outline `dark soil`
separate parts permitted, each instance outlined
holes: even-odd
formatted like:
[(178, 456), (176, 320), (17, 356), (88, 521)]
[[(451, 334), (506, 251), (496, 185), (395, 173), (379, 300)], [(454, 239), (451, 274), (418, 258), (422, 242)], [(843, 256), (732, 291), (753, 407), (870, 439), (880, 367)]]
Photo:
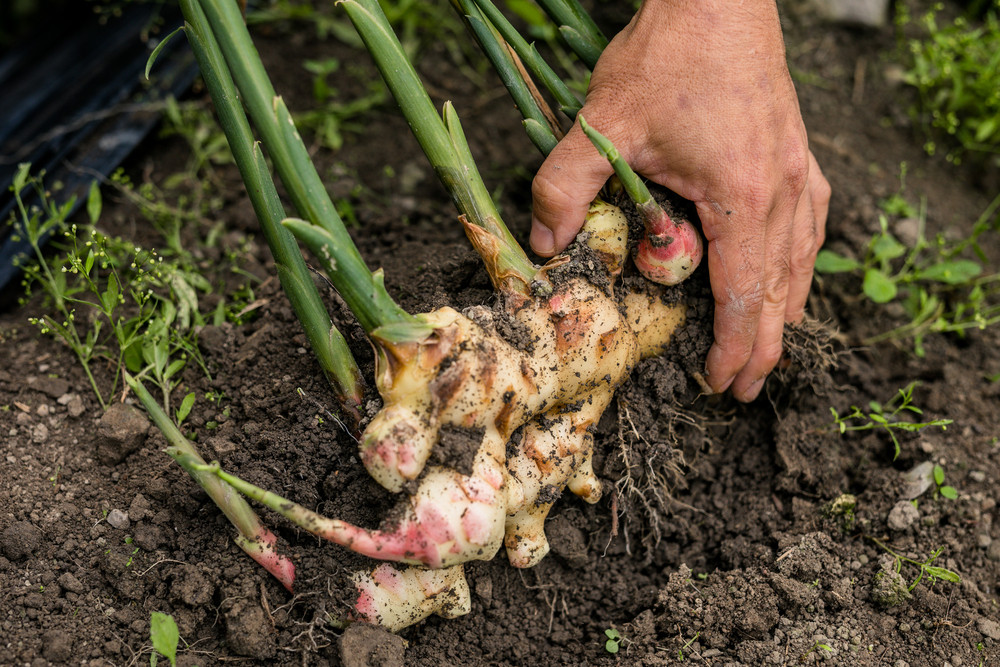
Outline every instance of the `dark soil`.
[[(1000, 340), (996, 329), (928, 338), (923, 359), (904, 342), (862, 347), (861, 340), (901, 324), (903, 314), (862, 301), (857, 280), (826, 277), (818, 281), (809, 305), (816, 324), (789, 334), (792, 364), (768, 380), (765, 395), (749, 406), (700, 394), (694, 378), (706, 349), (693, 323), (666, 357), (643, 361), (595, 432), (595, 469), (606, 485), (604, 500), (592, 506), (564, 493), (547, 525), (553, 553), (533, 570), (513, 570), (503, 556), (467, 565), (473, 612), (457, 620), (431, 618), (395, 636), (368, 626), (335, 627), (353, 593), (344, 578), (360, 560), (260, 510), (297, 563), (297, 595), (291, 596), (233, 544), (234, 530), (205, 494), (164, 454), (165, 440), (139, 413), (121, 406), (104, 416), (71, 352), (27, 323), (41, 302), (0, 314), (0, 665), (130, 665), (148, 661), (150, 612), (171, 613), (183, 639), (178, 664), (445, 665), (717, 664), (993, 665), (1000, 652), (1000, 530), (996, 526), (1000, 409)], [(200, 340), (213, 379), (187, 368), (184, 389), (200, 396), (186, 425), (205, 453), (239, 476), (330, 515), (374, 526), (395, 499), (370, 479), (357, 459), (355, 442), (328, 415), (334, 400), (275, 279), (256, 286), (257, 309), (249, 324), (207, 328)], [(891, 29), (864, 31), (828, 25), (785, 6), (789, 58), (800, 77), (799, 95), (816, 155), (834, 189), (827, 243), (842, 252), (857, 252), (878, 228), (878, 201), (898, 188), (899, 162), (909, 162), (908, 193), (927, 196), (930, 233), (963, 234), (1000, 187), (974, 170), (927, 157), (906, 115), (907, 93), (885, 80), (886, 57), (896, 46)], [(394, 108), (366, 115), (363, 129), (336, 154), (317, 150), (317, 159), (338, 197), (351, 197), (361, 225), (351, 231), (371, 267), (385, 267), (389, 291), (411, 312), (494, 303), (491, 286), (443, 194)], [(481, 89), (467, 82), (450, 50), (432, 46), (419, 65), (437, 98), (455, 98), (488, 183), (504, 185), (500, 204), (522, 241), (527, 235), (530, 175), (539, 163), (503, 91), (487, 76)], [(306, 57), (368, 62), (348, 47), (314, 38), (312, 30), (269, 28), (258, 42), (273, 78), (293, 109), (311, 104), (310, 79), (300, 65)], [(839, 435), (829, 412), (888, 399), (913, 380), (924, 419), (954, 419), (952, 427), (902, 435), (897, 460), (890, 439), (875, 431)], [(176, 138), (150, 141), (127, 168), (136, 180), (161, 181), (185, 165), (189, 149)], [(234, 168), (219, 168), (225, 198), (218, 216), (232, 233), (253, 233), (255, 222)], [(923, 462), (941, 463), (959, 498), (948, 501), (927, 488), (912, 506), (904, 472)], [(880, 544), (919, 561), (943, 547), (936, 564), (961, 574), (961, 583), (924, 580), (905, 595), (920, 569), (905, 563), (897, 574)], [(327, 290), (329, 307), (370, 377), (371, 352), (345, 307)], [(117, 201), (107, 215), (112, 231), (148, 242), (143, 220), (129, 204)], [(266, 277), (274, 273), (261, 242), (252, 242), (248, 269)], [(469, 434), (455, 430), (446, 441), (462, 466)], [(607, 652), (605, 630), (615, 628), (622, 637), (617, 655)], [(1000, 247), (994, 234), (984, 242), (994, 267)], [(835, 502), (847, 492), (857, 499), (852, 515)], [(349, 96), (358, 85), (345, 75), (340, 91)], [(217, 404), (200, 398), (210, 390), (225, 395)], [(708, 309), (693, 314), (703, 334)]]

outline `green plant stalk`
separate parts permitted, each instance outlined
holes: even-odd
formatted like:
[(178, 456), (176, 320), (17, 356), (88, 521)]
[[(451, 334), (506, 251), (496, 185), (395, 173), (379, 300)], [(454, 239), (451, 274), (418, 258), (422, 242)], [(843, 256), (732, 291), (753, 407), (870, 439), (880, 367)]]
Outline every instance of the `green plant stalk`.
[(236, 542), (245, 552), (269, 571), (290, 590), (294, 579), (294, 564), (284, 556), (278, 555), (275, 549), (276, 538), (262, 522), (240, 493), (215, 475), (200, 468), (206, 466), (205, 461), (145, 388), (143, 384), (126, 372), (125, 379), (169, 444), (167, 451), (205, 491), (239, 532)]
[(486, 21), (473, 0), (452, 0), (456, 10), (463, 14), (481, 48), (497, 72), (525, 121), (533, 121), (532, 128), (528, 133), (529, 137), (543, 155), (547, 155), (555, 146), (558, 140), (550, 128), (548, 120), (536, 101), (516, 64), (510, 54), (508, 47), (492, 24)]
[(592, 71), (604, 49), (585, 37), (578, 31), (570, 26), (566, 25), (561, 25), (558, 30), (564, 41), (570, 48), (584, 63)]
[(187, 33), (205, 82), (214, 101), (221, 124), (228, 140), (265, 238), (275, 260), (278, 276), (324, 373), (338, 394), (342, 406), (351, 414), (356, 425), (360, 418), (358, 408), (363, 396), (361, 373), (343, 337), (333, 324), (292, 233), (281, 225), (285, 213), (262, 153), (239, 102), (239, 96), (215, 37), (207, 27), (199, 7), (189, 0), (184, 0), (186, 12), (191, 16), (198, 16), (198, 24), (188, 22)]
[[(613, 168), (629, 198), (633, 201), (643, 217), (649, 223), (655, 223), (665, 218), (665, 213), (641, 179), (622, 158), (612, 142), (587, 123), (581, 114), (578, 118), (582, 129), (602, 156), (607, 159)], [(655, 234), (661, 230), (654, 229)]]
[(538, 270), (528, 259), (503, 222), (473, 160), (451, 104), (445, 104), (443, 119), (438, 113), (376, 0), (342, 0), (339, 4), (343, 5), (402, 111), (425, 154), (459, 210), (471, 223), (484, 229), (500, 241), (498, 267), (501, 274), (510, 273), (518, 276), (529, 286)]
[(580, 102), (564, 82), (544, 60), (533, 45), (528, 43), (490, 0), (474, 0), (482, 12), (511, 46), (532, 73), (549, 91), (559, 104), (561, 109), (569, 118), (574, 119), (581, 106)]
[[(597, 58), (609, 42), (590, 16), (577, 0), (538, 0), (538, 3), (554, 22), (560, 26), (559, 30), (566, 42), (590, 69), (594, 68)], [(567, 35), (572, 32), (572, 39)]]
[(365, 264), (338, 214), (312, 162), (305, 146), (282, 99), (276, 95), (249, 35), (237, 4), (229, 1), (200, 0), (201, 13), (194, 13), (195, 0), (183, 0), (182, 4), (187, 22), (202, 34), (214, 34), (241, 96), (283, 183), (300, 215), (314, 225), (323, 229), (329, 239), (325, 249), (333, 269), (330, 279), (367, 333), (386, 324), (411, 324), (418, 328), (426, 328), (420, 320), (405, 312), (385, 292), (383, 284), (375, 279)]

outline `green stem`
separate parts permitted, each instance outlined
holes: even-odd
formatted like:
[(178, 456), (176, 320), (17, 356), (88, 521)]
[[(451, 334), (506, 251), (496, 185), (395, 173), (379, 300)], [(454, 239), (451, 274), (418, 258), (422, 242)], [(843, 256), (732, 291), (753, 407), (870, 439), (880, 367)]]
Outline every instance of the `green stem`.
[(529, 137), (543, 155), (547, 155), (555, 146), (558, 140), (549, 126), (549, 121), (538, 104), (522, 74), (511, 56), (506, 43), (492, 24), (485, 19), (473, 0), (454, 0), (455, 9), (463, 14), (481, 48), (495, 69), (523, 117)]
[(199, 7), (189, 0), (183, 0), (185, 12), (196, 21), (189, 21), (187, 33), (207, 87), (214, 101), (220, 120), (266, 240), (274, 258), (280, 282), (327, 378), (338, 394), (341, 403), (356, 419), (363, 394), (360, 371), (343, 337), (333, 324), (292, 234), (281, 225), (285, 212), (259, 146), (255, 141), (248, 121), (239, 102), (239, 95), (214, 35), (210, 31)]
[(564, 113), (573, 120), (581, 106), (580, 102), (568, 87), (549, 65), (543, 59), (533, 44), (529, 44), (490, 0), (474, 0), (488, 19), (512, 47), (531, 72), (550, 92), (555, 98)]
[(498, 268), (502, 275), (516, 274), (528, 286), (538, 270), (528, 259), (503, 222), (473, 160), (456, 114), (449, 102), (444, 105), (444, 119), (438, 113), (376, 0), (342, 0), (341, 2), (409, 123), (413, 133), (460, 212), (473, 224), (486, 230), (500, 242)]
[(233, 79), (281, 179), (293, 202), (302, 217), (325, 231), (329, 239), (326, 250), (332, 260), (331, 280), (366, 331), (390, 324), (409, 323), (418, 324), (418, 320), (407, 313), (385, 294), (385, 298), (371, 299), (378, 290), (384, 293), (384, 286), (374, 280), (343, 224), (310, 158), (307, 150), (282, 99), (276, 95), (248, 33), (237, 4), (226, 0), (200, 0), (201, 12), (195, 13), (195, 0), (182, 0), (186, 19), (200, 35), (214, 34)]
[[(258, 534), (262, 524), (256, 514), (243, 497), (215, 475), (197, 470), (187, 469), (192, 478), (204, 489), (242, 536), (252, 539)], [(207, 464), (189, 440), (185, 437), (163, 409), (149, 393), (141, 382), (126, 373), (125, 380), (138, 398), (154, 423), (164, 435), (170, 447), (203, 465)]]
[(583, 8), (577, 0), (537, 0), (539, 4), (555, 23), (559, 25), (560, 32), (567, 43), (591, 70), (596, 63), (597, 59), (609, 42), (590, 16)]
[(621, 157), (620, 154), (611, 141), (587, 123), (581, 114), (578, 119), (584, 132), (603, 157), (607, 159), (613, 168), (629, 198), (633, 201), (647, 222), (661, 219), (664, 212), (641, 179)]

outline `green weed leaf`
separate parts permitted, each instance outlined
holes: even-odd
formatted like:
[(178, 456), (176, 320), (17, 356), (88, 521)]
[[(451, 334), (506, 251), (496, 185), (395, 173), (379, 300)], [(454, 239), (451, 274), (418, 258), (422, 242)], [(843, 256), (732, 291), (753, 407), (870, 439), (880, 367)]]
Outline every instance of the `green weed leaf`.
[(865, 295), (875, 303), (886, 303), (892, 300), (897, 295), (897, 286), (888, 275), (873, 267), (866, 270), (863, 283), (863, 290)]
[(980, 264), (973, 260), (964, 259), (938, 263), (921, 271), (918, 276), (924, 279), (937, 281), (952, 285), (958, 285), (966, 283), (979, 276), (982, 271)]
[(179, 638), (179, 631), (175, 621), (171, 615), (158, 612), (152, 612), (150, 620), (150, 640), (157, 652), (168, 658), (172, 667), (176, 666), (176, 655)]
[(953, 487), (948, 485), (939, 487), (939, 491), (943, 497), (953, 500), (957, 499), (958, 495), (957, 490)]
[(961, 580), (960, 576), (956, 573), (943, 567), (929, 566), (924, 566), (924, 570), (929, 576), (954, 583), (959, 583)]
[(881, 261), (887, 261), (901, 257), (906, 251), (906, 246), (899, 242), (889, 232), (883, 232), (874, 238), (871, 250), (876, 260)]
[(99, 220), (102, 209), (102, 198), (97, 180), (91, 182), (86, 206), (89, 219), (92, 224), (96, 224)]
[(934, 481), (937, 486), (941, 486), (944, 482), (945, 478), (945, 474), (943, 468), (939, 465), (935, 465), (933, 469), (933, 475)]
[(194, 404), (196, 396), (195, 392), (191, 392), (186, 395), (182, 401), (176, 412), (176, 419), (178, 424), (181, 424), (189, 414)]
[(860, 263), (855, 260), (826, 249), (822, 249), (817, 256), (815, 266), (815, 270), (821, 273), (839, 273), (855, 271), (861, 267)]

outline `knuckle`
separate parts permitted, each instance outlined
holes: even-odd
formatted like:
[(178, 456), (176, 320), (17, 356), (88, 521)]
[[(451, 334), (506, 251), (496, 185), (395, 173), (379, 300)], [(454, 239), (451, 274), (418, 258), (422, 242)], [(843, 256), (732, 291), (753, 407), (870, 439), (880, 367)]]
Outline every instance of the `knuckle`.
[(803, 147), (795, 145), (788, 153), (785, 158), (782, 176), (783, 183), (786, 189), (796, 195), (801, 194), (805, 189), (808, 182), (809, 174), (809, 165), (808, 156)]
[(811, 195), (813, 201), (814, 207), (820, 207), (824, 208), (828, 206), (832, 195), (832, 188), (826, 178), (821, 174), (817, 174), (815, 178), (810, 178)]

